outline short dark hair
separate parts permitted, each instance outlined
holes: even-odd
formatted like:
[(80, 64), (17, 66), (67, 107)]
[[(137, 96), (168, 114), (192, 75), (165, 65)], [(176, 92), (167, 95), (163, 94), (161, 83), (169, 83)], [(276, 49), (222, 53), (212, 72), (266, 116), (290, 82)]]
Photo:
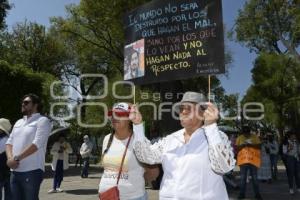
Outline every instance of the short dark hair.
[(37, 111), (40, 112), (42, 111), (42, 105), (41, 100), (39, 96), (33, 93), (29, 93), (29, 94), (24, 95), (22, 99), (23, 100), (28, 97), (30, 98), (33, 104), (37, 104), (38, 105), (37, 107)]

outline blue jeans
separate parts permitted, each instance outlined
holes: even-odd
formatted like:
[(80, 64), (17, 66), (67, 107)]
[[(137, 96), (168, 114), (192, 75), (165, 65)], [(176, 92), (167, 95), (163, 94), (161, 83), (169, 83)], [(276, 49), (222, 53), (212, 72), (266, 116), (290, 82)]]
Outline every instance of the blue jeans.
[(43, 178), (43, 172), (41, 169), (25, 172), (14, 172), (14, 170), (11, 174), (10, 185), (11, 183), (12, 200), (39, 200), (39, 191)]
[(4, 200), (11, 200), (11, 196), (10, 183), (9, 179), (2, 181), (0, 181), (0, 200), (2, 200), (2, 191), (4, 187)]
[(86, 178), (88, 177), (89, 161), (89, 157), (87, 158), (83, 158), (83, 167), (81, 175), (81, 177)]
[(278, 171), (277, 167), (278, 155), (274, 154), (270, 154), (271, 167), (272, 177), (276, 179), (277, 177), (277, 171)]
[(148, 195), (146, 191), (145, 194), (142, 196), (137, 198), (131, 199), (128, 200), (148, 200)]
[(63, 179), (63, 171), (64, 173), (63, 166), (63, 160), (57, 160), (56, 169), (54, 173), (53, 188), (54, 189), (60, 188), (61, 183)]
[(296, 184), (297, 188), (300, 188), (300, 174), (299, 172), (300, 164), (295, 157), (291, 156), (287, 156), (287, 171), (289, 187), (290, 189), (294, 189), (294, 181)]
[(246, 188), (246, 183), (247, 175), (248, 169), (252, 178), (252, 182), (253, 188), (255, 195), (256, 196), (260, 195), (258, 182), (257, 177), (257, 167), (251, 164), (245, 164), (240, 166), (240, 175), (241, 173), (240, 182), (240, 196), (245, 196)]

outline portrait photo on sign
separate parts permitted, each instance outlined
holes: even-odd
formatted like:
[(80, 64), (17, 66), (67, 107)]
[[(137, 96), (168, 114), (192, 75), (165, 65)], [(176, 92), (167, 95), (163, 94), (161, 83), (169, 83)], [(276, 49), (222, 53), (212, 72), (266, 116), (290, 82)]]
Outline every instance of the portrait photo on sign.
[(145, 75), (145, 71), (144, 56), (144, 43), (145, 45), (144, 39), (142, 39), (125, 46), (124, 53), (124, 80), (128, 80), (137, 78), (142, 77)]

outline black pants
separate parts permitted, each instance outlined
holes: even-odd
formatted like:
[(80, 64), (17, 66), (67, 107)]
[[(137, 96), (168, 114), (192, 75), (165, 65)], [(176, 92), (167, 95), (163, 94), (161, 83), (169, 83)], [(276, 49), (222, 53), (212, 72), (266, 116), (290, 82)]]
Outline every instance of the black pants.
[(82, 170), (81, 177), (86, 178), (88, 177), (89, 161), (89, 157), (87, 158), (83, 158), (83, 166)]
[(291, 156), (287, 156), (287, 169), (288, 181), (289, 187), (290, 189), (294, 189), (294, 183), (296, 183), (297, 188), (300, 188), (300, 175), (299, 173), (300, 163), (295, 157)]

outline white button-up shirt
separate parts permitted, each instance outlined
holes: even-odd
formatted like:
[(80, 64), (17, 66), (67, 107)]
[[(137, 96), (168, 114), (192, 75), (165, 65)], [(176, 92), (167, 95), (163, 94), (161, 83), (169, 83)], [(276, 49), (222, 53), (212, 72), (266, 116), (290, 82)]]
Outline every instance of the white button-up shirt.
[(185, 144), (184, 135), (184, 128), (164, 138), (155, 144), (151, 145), (149, 141), (145, 138), (144, 133), (143, 125), (138, 125), (134, 126), (134, 134), (135, 152), (138, 159), (142, 162), (150, 164), (162, 163), (164, 174), (159, 194), (160, 200), (227, 200), (228, 196), (222, 176), (222, 174), (227, 172), (233, 169), (235, 165), (234, 157), (230, 142), (225, 134), (219, 131), (215, 123), (204, 128), (197, 129), (192, 135), (189, 141)]
[(34, 153), (20, 161), (19, 167), (12, 171), (23, 172), (31, 171), (33, 170), (40, 169), (44, 170), (45, 160), (45, 156), (48, 138), (50, 134), (51, 128), (51, 124), (49, 119), (43, 116), (38, 113), (34, 113), (29, 119), (25, 116), (21, 119), (16, 122), (11, 133), (9, 138), (6, 144), (12, 145), (12, 151), (13, 157), (20, 154), (28, 147), (33, 144), (39, 149)]

